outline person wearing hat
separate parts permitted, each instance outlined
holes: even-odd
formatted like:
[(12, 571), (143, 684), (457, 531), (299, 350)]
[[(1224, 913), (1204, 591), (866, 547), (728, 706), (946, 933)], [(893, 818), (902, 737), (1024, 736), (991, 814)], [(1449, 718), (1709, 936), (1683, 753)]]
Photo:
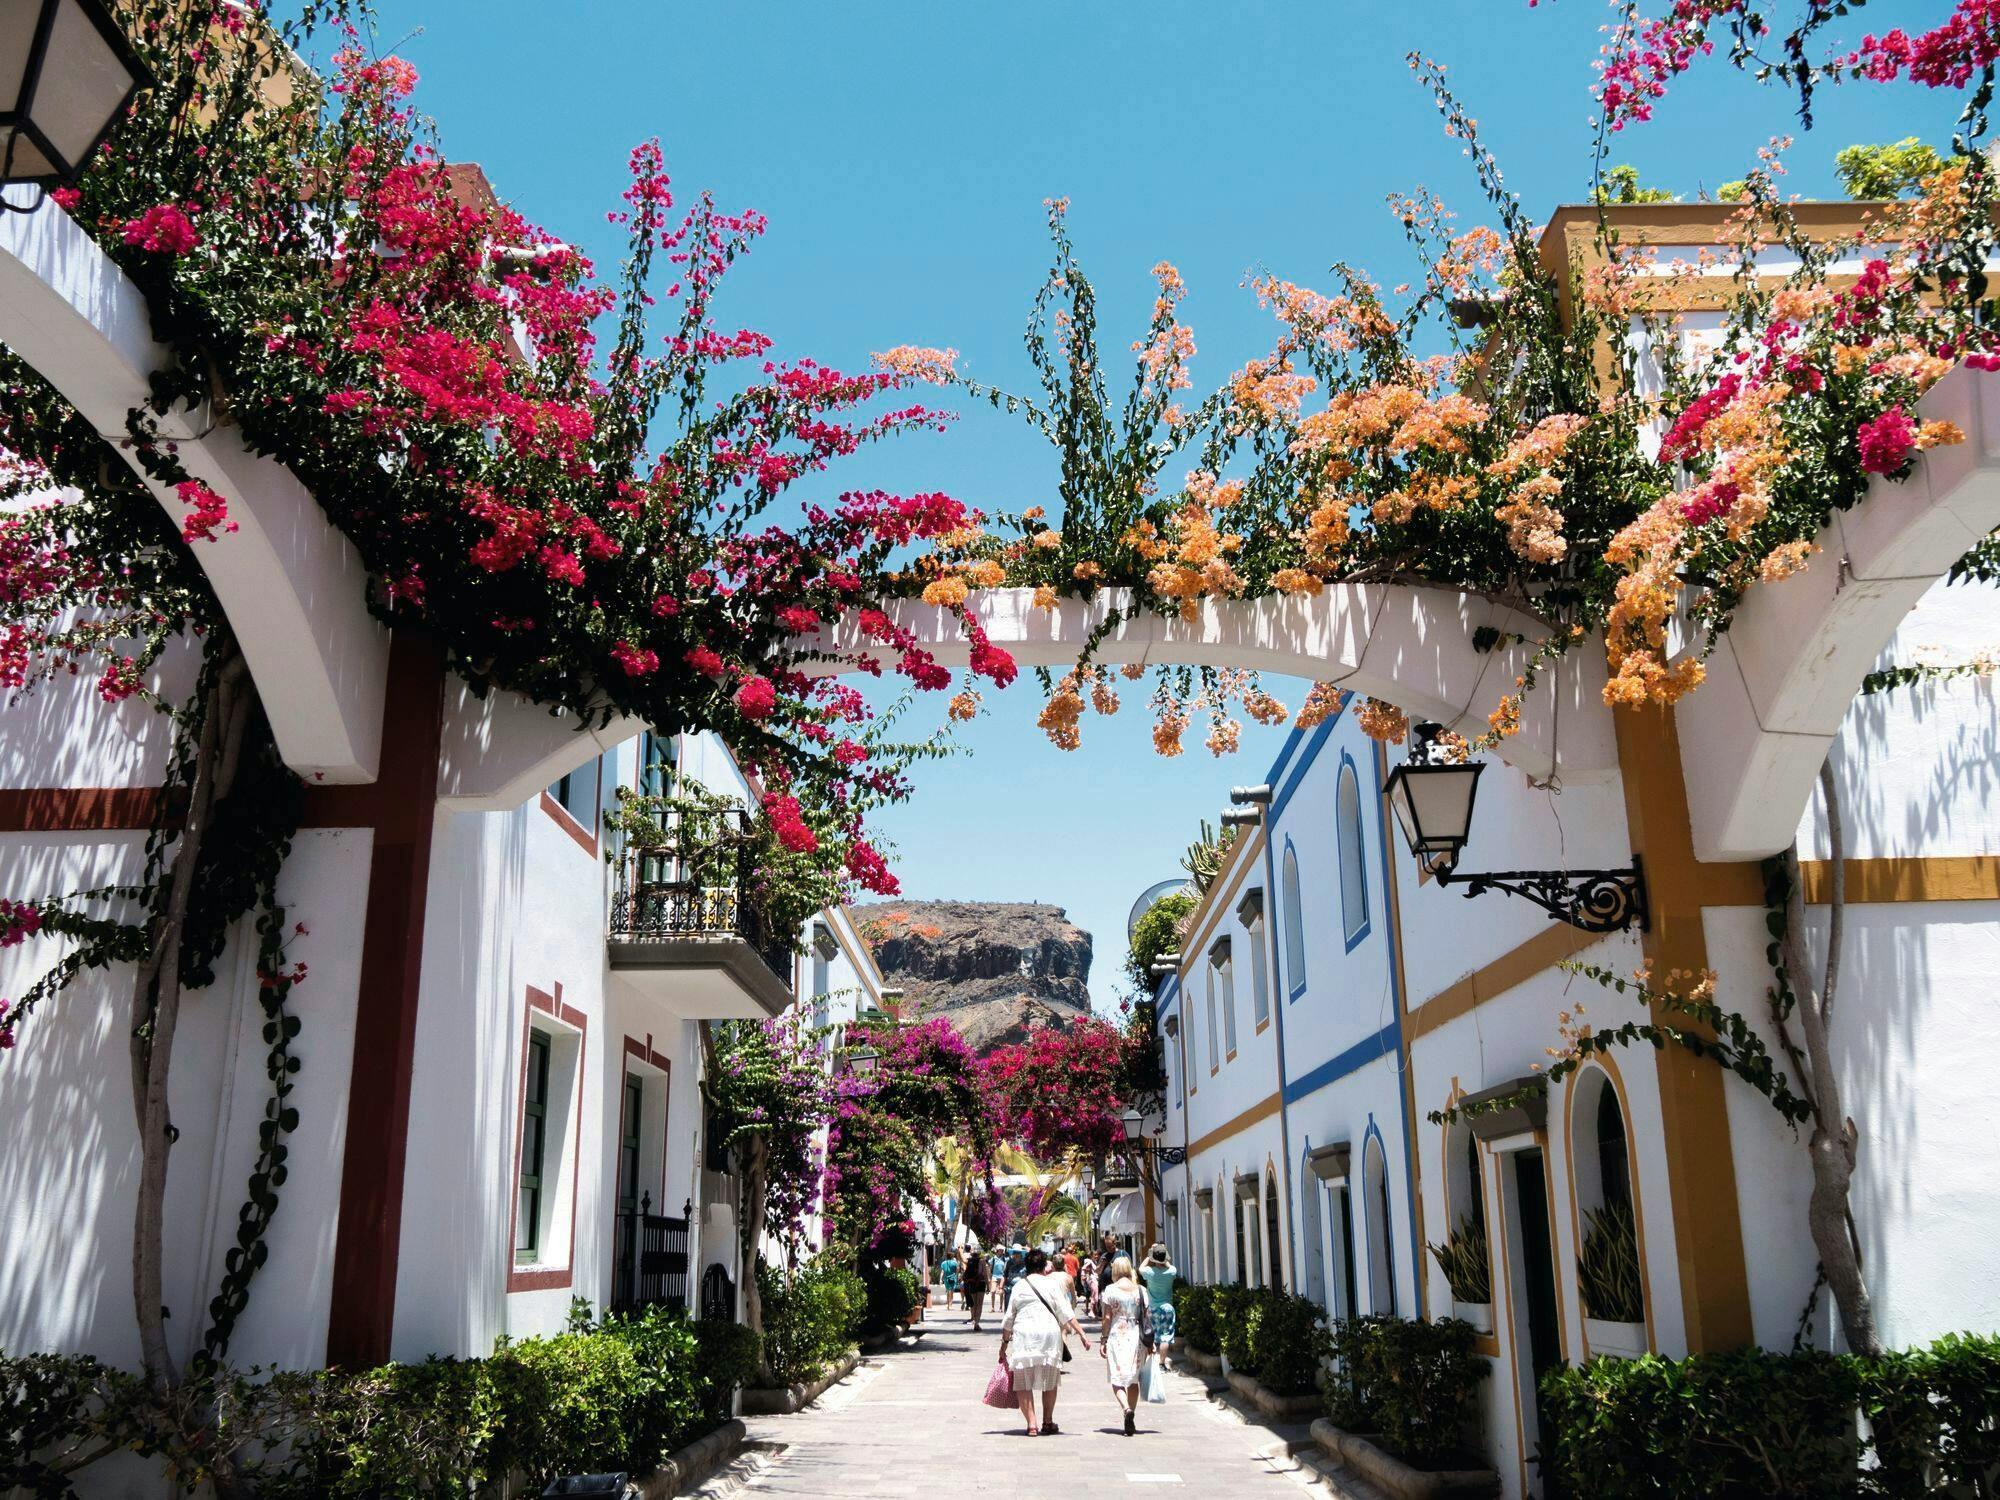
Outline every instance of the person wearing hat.
[(1144, 1284), (1149, 1304), (1148, 1312), (1162, 1368), (1170, 1370), (1172, 1345), (1176, 1328), (1176, 1317), (1173, 1296), (1178, 1274), (1163, 1243), (1154, 1242), (1140, 1270), (1140, 1278)]

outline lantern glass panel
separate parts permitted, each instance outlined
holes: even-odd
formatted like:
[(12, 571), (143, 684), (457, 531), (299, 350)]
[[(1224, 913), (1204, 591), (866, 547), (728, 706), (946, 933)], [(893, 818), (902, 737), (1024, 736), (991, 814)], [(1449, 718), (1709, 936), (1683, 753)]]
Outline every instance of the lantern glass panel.
[(0, 169), (5, 169), (0, 181), (30, 181), (53, 178), (60, 175), (55, 164), (50, 161), (31, 137), (15, 128), (0, 127)]
[(123, 60), (77, 0), (60, 0), (43, 68), (31, 108), (34, 121), (58, 153), (65, 171), (75, 171), (116, 116), (131, 89), (134, 77)]
[(1414, 822), (1409, 800), (1409, 787), (1413, 778), (1408, 775), (1395, 775), (1393, 779), (1390, 798), (1390, 805), (1407, 847), (1414, 852), (1419, 848), (1419, 835)]
[(10, 114), (19, 110), (26, 68), (43, 0), (0, 0), (0, 114)]
[(1473, 800), (1479, 772), (1477, 765), (1428, 769), (1404, 778), (1411, 818), (1417, 831), (1420, 850), (1447, 855), (1463, 845), (1468, 836)]

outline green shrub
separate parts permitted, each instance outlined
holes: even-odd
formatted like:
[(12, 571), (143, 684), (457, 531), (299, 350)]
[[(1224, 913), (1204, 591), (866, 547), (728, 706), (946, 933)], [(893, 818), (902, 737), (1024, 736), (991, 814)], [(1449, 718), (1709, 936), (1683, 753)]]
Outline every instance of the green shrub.
[(1793, 1354), (1743, 1350), (1676, 1361), (1653, 1357), (1631, 1360), (1596, 1359), (1578, 1369), (1551, 1371), (1543, 1380), (1545, 1458), (1571, 1492), (1607, 1497), (1705, 1497), (1715, 1495), (1818, 1497), (1852, 1491), (1860, 1455), (1855, 1416), (1861, 1392), (1862, 1365), (1850, 1357), (1811, 1351)]
[(119, 1376), (88, 1356), (35, 1355), (0, 1358), (0, 1492), (16, 1486), (35, 1496), (67, 1495), (69, 1486), (57, 1470), (64, 1460), (87, 1449), (106, 1423), (108, 1410), (116, 1403), (111, 1383)]
[(1305, 1395), (1315, 1390), (1327, 1345), (1323, 1309), (1307, 1298), (1275, 1291), (1257, 1293), (1250, 1352), (1250, 1370), (1261, 1385), (1279, 1395)]
[(824, 1375), (856, 1340), (867, 1309), (867, 1290), (859, 1275), (824, 1255), (796, 1269), (788, 1285), (780, 1269), (760, 1262), (757, 1273), (763, 1311), (764, 1363), (769, 1376), (779, 1385), (806, 1384)]
[(1262, 1311), (1261, 1301), (1251, 1288), (1234, 1285), (1216, 1287), (1214, 1309), (1221, 1354), (1227, 1359), (1231, 1369), (1240, 1369), (1247, 1373), (1254, 1373), (1252, 1347), (1258, 1321)]
[(698, 1349), (696, 1363), (703, 1381), (703, 1406), (711, 1427), (728, 1420), (735, 1390), (757, 1382), (762, 1364), (761, 1337), (757, 1332), (735, 1321), (703, 1318), (692, 1325)]
[(1785, 1354), (1747, 1350), (1684, 1359), (1595, 1360), (1582, 1368), (1551, 1372), (1543, 1381), (1548, 1461), (1573, 1493), (1666, 1500), (1736, 1494), (1787, 1497), (1858, 1494), (1887, 1497), (1992, 1493), (1992, 1475), (2000, 1460), (2000, 1338), (1952, 1334), (1925, 1348), (1871, 1358), (1813, 1351)]
[(1176, 1318), (1176, 1340), (1212, 1356), (1220, 1353), (1220, 1336), (1216, 1320), (1215, 1287), (1181, 1282), (1174, 1288), (1174, 1303)]
[(305, 1500), (316, 1495), (406, 1500), (449, 1493), (503, 1477), (495, 1462), (502, 1418), (501, 1389), (490, 1361), (432, 1359), (416, 1365), (387, 1365), (349, 1375), (333, 1371), (280, 1374), (261, 1386), (239, 1383), (229, 1416), (256, 1433), (255, 1452), (244, 1468), (257, 1494), (273, 1500)]
[[(1334, 1364), (1321, 1381), (1330, 1421), (1346, 1430), (1379, 1434), (1390, 1449), (1418, 1467), (1435, 1466), (1461, 1446), (1472, 1422), (1478, 1382), (1489, 1374), (1489, 1364), (1474, 1352), (1475, 1329), (1457, 1318), (1430, 1322), (1389, 1317), (1372, 1317), (1335, 1323), (1326, 1343)], [(1597, 1494), (1586, 1486), (1575, 1493)]]

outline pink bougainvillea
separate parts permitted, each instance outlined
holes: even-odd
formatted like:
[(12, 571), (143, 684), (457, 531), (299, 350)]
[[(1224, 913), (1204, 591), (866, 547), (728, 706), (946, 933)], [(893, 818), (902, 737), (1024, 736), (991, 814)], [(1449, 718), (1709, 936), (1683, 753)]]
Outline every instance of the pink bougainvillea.
[(200, 231), (180, 205), (169, 203), (154, 206), (122, 225), (121, 236), (125, 244), (150, 252), (174, 256), (188, 254), (201, 243)]

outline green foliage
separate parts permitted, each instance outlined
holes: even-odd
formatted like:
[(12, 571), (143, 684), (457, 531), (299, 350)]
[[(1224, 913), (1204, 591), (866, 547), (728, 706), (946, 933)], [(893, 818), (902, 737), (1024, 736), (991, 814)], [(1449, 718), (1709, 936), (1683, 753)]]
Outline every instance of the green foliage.
[(124, 1449), (160, 1457), (179, 1484), (192, 1489), (211, 1474), (219, 1457), (232, 1456), (248, 1489), (266, 1500), (416, 1500), (465, 1495), (523, 1471), (537, 1490), (552, 1475), (581, 1470), (644, 1473), (727, 1417), (732, 1391), (758, 1368), (758, 1338), (742, 1325), (690, 1321), (680, 1312), (652, 1308), (641, 1316), (583, 1323), (555, 1336), (504, 1343), (488, 1359), (435, 1359), (356, 1372), (200, 1373), (160, 1399), (144, 1381), (79, 1356), (0, 1357), (0, 1483), (39, 1497), (69, 1494), (66, 1472), (101, 1453)]
[(782, 1269), (760, 1260), (756, 1269), (763, 1312), (763, 1350), (765, 1369), (778, 1385), (805, 1384), (822, 1376), (858, 1338), (868, 1306), (868, 1290), (860, 1275), (824, 1254), (795, 1269), (787, 1281)]
[(1220, 1333), (1217, 1321), (1216, 1294), (1219, 1288), (1182, 1281), (1176, 1284), (1174, 1295), (1177, 1339), (1202, 1352), (1212, 1355), (1220, 1353)]
[[(1488, 1376), (1491, 1366), (1474, 1351), (1475, 1332), (1471, 1325), (1455, 1319), (1427, 1322), (1388, 1317), (1370, 1317), (1333, 1324), (1327, 1343), (1333, 1364), (1321, 1383), (1332, 1423), (1350, 1431), (1379, 1434), (1388, 1448), (1418, 1467), (1436, 1466), (1460, 1447), (1472, 1422), (1478, 1382)], [(1597, 1494), (1585, 1486), (1574, 1493)]]
[(1441, 1244), (1430, 1244), (1428, 1248), (1443, 1272), (1454, 1300), (1465, 1303), (1490, 1303), (1491, 1297), (1489, 1244), (1484, 1228), (1467, 1213)]
[(1580, 1296), (1587, 1317), (1638, 1324), (1644, 1319), (1643, 1303), (1634, 1214), (1629, 1200), (1619, 1199), (1585, 1211), (1585, 1228), (1579, 1256), (1578, 1279)]
[(1134, 925), (1126, 965), (1126, 975), (1142, 993), (1151, 993), (1155, 985), (1150, 973), (1151, 965), (1166, 954), (1177, 952), (1181, 941), (1178, 923), (1194, 908), (1197, 898), (1192, 892), (1177, 890), (1163, 895), (1149, 906)]
[(1860, 1394), (1860, 1366), (1853, 1358), (1812, 1351), (1790, 1354), (1743, 1350), (1673, 1361), (1651, 1356), (1629, 1361), (1605, 1359), (1551, 1373), (1542, 1380), (1545, 1455), (1569, 1492), (1600, 1497), (1752, 1495), (1818, 1498), (1850, 1489), (1860, 1456), (1854, 1416)]
[(1725, 1495), (1775, 1496), (1988, 1494), (2000, 1451), (2000, 1338), (1953, 1334), (1921, 1349), (1870, 1358), (1811, 1350), (1782, 1354), (1752, 1349), (1669, 1360), (1651, 1356), (1629, 1361), (1602, 1359), (1546, 1375), (1542, 1384), (1547, 1457), (1569, 1493), (1668, 1500)]
[(1916, 193), (1926, 179), (1945, 169), (1946, 161), (1938, 152), (1913, 135), (1892, 144), (1855, 144), (1842, 149), (1834, 158), (1837, 172), (1848, 195), (1856, 200), (1893, 199)]
[(1215, 1317), (1220, 1346), (1219, 1351), (1228, 1361), (1231, 1368), (1253, 1373), (1253, 1349), (1264, 1307), (1256, 1291), (1246, 1286), (1226, 1284), (1215, 1288)]
[(1256, 1308), (1249, 1345), (1249, 1371), (1263, 1386), (1281, 1396), (1311, 1394), (1317, 1387), (1327, 1340), (1323, 1308), (1305, 1297), (1264, 1288), (1254, 1295)]
[(1676, 195), (1668, 190), (1641, 186), (1637, 168), (1629, 164), (1619, 164), (1605, 169), (1593, 195), (1593, 200), (1600, 204), (1624, 205), (1669, 202), (1676, 201)]

